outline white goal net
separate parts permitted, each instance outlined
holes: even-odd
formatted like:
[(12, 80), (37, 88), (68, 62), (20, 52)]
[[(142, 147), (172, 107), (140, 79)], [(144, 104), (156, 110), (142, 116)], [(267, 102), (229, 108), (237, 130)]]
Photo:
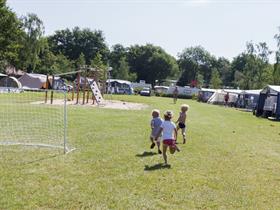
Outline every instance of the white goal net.
[[(67, 143), (67, 118), (66, 93), (62, 91), (44, 90), (32, 90), (9, 88), (0, 88), (0, 146), (17, 145), (34, 146), (38, 146), (60, 148), (66, 153), (72, 150)], [(51, 94), (53, 95), (52, 105), (50, 98)], [(48, 97), (48, 99), (46, 103), (46, 93)]]

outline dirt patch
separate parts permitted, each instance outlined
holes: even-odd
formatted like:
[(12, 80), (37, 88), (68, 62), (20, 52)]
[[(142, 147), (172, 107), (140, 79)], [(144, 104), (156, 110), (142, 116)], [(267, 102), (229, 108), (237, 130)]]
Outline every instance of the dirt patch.
[[(67, 101), (67, 105), (75, 106), (88, 107), (93, 107), (104, 108), (113, 109), (132, 110), (140, 110), (148, 108), (148, 105), (139, 103), (126, 102), (122, 101), (114, 100), (105, 100), (101, 103), (98, 106), (96, 103), (94, 104), (93, 105), (91, 99), (88, 103), (82, 104), (80, 101), (77, 105), (76, 101)], [(52, 104), (53, 105), (63, 105), (65, 101), (61, 100), (54, 100)], [(37, 101), (35, 102), (30, 103), (32, 104), (45, 104), (45, 102), (43, 101)], [(47, 104), (50, 105), (50, 103), (48, 100)]]

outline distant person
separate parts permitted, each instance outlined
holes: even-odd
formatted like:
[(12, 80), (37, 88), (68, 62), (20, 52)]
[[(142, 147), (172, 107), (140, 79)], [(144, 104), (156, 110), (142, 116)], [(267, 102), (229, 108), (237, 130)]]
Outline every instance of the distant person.
[(172, 154), (176, 151), (180, 151), (176, 144), (175, 143), (177, 139), (177, 132), (175, 123), (171, 121), (173, 114), (171, 111), (166, 111), (164, 115), (164, 120), (162, 124), (158, 134), (157, 133), (156, 140), (162, 133), (163, 145), (163, 156), (165, 164), (167, 165), (167, 155), (166, 153), (167, 151), (168, 146), (171, 154)]
[(160, 117), (160, 111), (156, 109), (155, 108), (152, 112), (152, 119), (150, 124), (151, 126), (151, 132), (150, 139), (152, 143), (150, 147), (152, 150), (155, 146), (156, 143), (157, 145), (159, 155), (160, 154), (162, 154), (161, 149), (160, 151), (160, 146), (161, 134), (157, 139), (156, 137), (160, 130), (160, 127), (163, 121)]
[(225, 106), (228, 106), (229, 97), (229, 93), (227, 92), (228, 93), (224, 96)]
[(202, 92), (199, 92), (198, 95), (198, 102), (203, 102), (203, 96)]
[(178, 92), (178, 87), (176, 86), (173, 92), (173, 98), (174, 104), (176, 104), (178, 96), (179, 90)]
[(176, 122), (176, 125), (178, 122), (177, 128), (177, 132), (180, 128), (182, 133), (183, 139), (183, 144), (187, 143), (186, 142), (186, 124), (187, 112), (189, 108), (189, 105), (185, 104), (184, 104), (182, 105), (181, 106), (181, 111), (178, 118)]

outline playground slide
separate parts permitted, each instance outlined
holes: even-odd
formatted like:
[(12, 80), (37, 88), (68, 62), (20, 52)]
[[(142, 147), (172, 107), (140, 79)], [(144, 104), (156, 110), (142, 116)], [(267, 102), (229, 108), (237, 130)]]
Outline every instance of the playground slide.
[(98, 105), (104, 101), (104, 100), (97, 84), (94, 80), (91, 81), (87, 80), (88, 84), (89, 84), (93, 94), (95, 98)]

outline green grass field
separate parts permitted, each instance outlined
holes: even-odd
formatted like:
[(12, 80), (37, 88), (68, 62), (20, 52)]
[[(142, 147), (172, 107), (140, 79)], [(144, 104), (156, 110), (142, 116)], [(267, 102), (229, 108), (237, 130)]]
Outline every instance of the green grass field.
[[(254, 117), (251, 113), (239, 111), (234, 109), (200, 103), (190, 100), (179, 99), (175, 106), (170, 98), (131, 96), (114, 96), (114, 99), (148, 104), (150, 108), (143, 110), (119, 110), (69, 106), (68, 111), (69, 126), (68, 135), (70, 144), (77, 150), (64, 156), (61, 151), (42, 148), (0, 146), (0, 209), (280, 209), (280, 123)], [(151, 152), (149, 138), (150, 130), (151, 110), (157, 108), (163, 111), (168, 109), (173, 110), (177, 119), (181, 103), (186, 103), (190, 105), (190, 109), (188, 113), (188, 139), (185, 145), (179, 144), (181, 152), (173, 155), (167, 154), (171, 168), (165, 168), (160, 165), (163, 161), (162, 156)], [(49, 135), (44, 130), (41, 135)], [(181, 135), (177, 141), (182, 142)]]

